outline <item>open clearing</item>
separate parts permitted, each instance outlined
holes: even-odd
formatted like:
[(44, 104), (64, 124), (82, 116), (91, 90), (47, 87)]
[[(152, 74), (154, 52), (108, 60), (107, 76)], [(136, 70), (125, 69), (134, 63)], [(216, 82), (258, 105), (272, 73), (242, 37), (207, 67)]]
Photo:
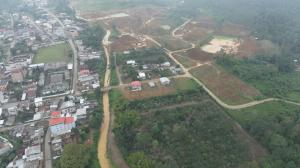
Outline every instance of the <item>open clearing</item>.
[(63, 62), (67, 63), (70, 62), (71, 58), (69, 56), (71, 49), (69, 45), (65, 43), (61, 43), (63, 44), (59, 44), (43, 48), (39, 49), (33, 61), (35, 63), (50, 63)]
[(184, 49), (191, 47), (191, 45), (190, 44), (185, 42), (181, 40), (168, 35), (164, 36), (158, 36), (153, 38), (160, 43), (163, 47), (171, 51), (174, 51)]
[(225, 52), (228, 54), (235, 54), (238, 52), (238, 48), (240, 44), (239, 40), (238, 39), (222, 36), (216, 36), (209, 42), (210, 43), (201, 47), (203, 51), (214, 54), (219, 52), (223, 50)]
[(183, 56), (181, 57), (186, 57), (197, 62), (202, 63), (212, 62), (214, 58), (214, 54), (208, 53), (203, 51), (199, 48), (194, 48), (183, 52), (175, 53), (177, 54)]
[(214, 65), (205, 65), (201, 66), (190, 71), (195, 77), (201, 81), (217, 96), (226, 103), (232, 105), (236, 105), (241, 104), (248, 103), (252, 101), (261, 96), (260, 92), (253, 87), (249, 85), (248, 85), (239, 79), (230, 74), (226, 72), (222, 69)]
[(173, 53), (173, 57), (182, 64), (185, 68), (189, 68), (197, 65), (196, 61), (193, 60), (188, 57), (184, 56), (183, 56), (180, 54), (176, 54), (178, 53), (174, 54)]
[(115, 52), (122, 52), (127, 51), (131, 49), (144, 48), (142, 47), (149, 48), (154, 47), (154, 44), (149, 41), (148, 41), (145, 39), (138, 39), (133, 37), (129, 35), (124, 35), (120, 37), (119, 37), (115, 40), (114, 41), (111, 46), (112, 46), (112, 51)]
[(129, 100), (136, 100), (149, 98), (154, 97), (167, 95), (176, 93), (178, 91), (184, 91), (196, 89), (198, 87), (199, 87), (197, 83), (192, 79), (188, 78), (174, 78), (176, 79), (171, 79), (171, 84), (168, 86), (162, 86), (160, 83), (156, 82), (156, 87), (152, 88), (148, 86), (148, 83), (143, 83), (142, 88), (144, 89), (141, 91), (137, 92), (133, 92), (131, 91), (127, 88), (122, 88), (121, 91), (124, 97)]

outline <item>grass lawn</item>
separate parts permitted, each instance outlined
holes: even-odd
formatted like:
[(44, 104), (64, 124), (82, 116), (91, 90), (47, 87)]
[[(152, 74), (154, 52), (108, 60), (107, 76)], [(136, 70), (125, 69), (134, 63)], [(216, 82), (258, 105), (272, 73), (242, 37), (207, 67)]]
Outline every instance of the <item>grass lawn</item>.
[(111, 74), (111, 79), (110, 77), (111, 81), (111, 85), (113, 86), (115, 86), (119, 85), (119, 81), (117, 76), (116, 69), (112, 69), (111, 72), (110, 76)]
[(122, 88), (121, 91), (124, 97), (129, 100), (133, 100), (144, 99), (154, 97), (169, 95), (175, 94), (179, 92), (189, 91), (191, 90), (195, 90), (200, 87), (193, 79), (187, 78), (178, 78), (174, 79), (171, 79), (171, 84), (168, 86), (163, 86), (158, 82), (156, 82), (156, 87), (152, 88), (148, 86), (148, 83), (143, 83), (142, 86), (142, 91), (137, 92), (133, 92), (131, 91), (127, 88)]
[(238, 121), (243, 125), (247, 123), (251, 123), (251, 122), (260, 118), (268, 118), (274, 116), (279, 113), (281, 114), (284, 113), (288, 113), (295, 110), (300, 109), (300, 106), (290, 104), (282, 102), (276, 101), (271, 101), (273, 102), (269, 102), (258, 105), (251, 107), (239, 110), (230, 110), (229, 113)]
[(60, 44), (59, 44), (52, 46), (39, 49), (33, 61), (35, 63), (50, 63), (63, 62), (67, 63), (71, 61), (71, 58), (69, 57), (69, 53), (71, 53), (71, 49), (68, 44), (64, 43)]

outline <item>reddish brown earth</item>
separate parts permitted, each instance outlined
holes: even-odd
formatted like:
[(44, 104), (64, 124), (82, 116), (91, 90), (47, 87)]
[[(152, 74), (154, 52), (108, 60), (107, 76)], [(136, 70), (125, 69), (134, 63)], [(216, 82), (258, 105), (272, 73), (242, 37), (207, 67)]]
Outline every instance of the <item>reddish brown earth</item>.
[(219, 97), (225, 102), (229, 104), (240, 104), (247, 103), (254, 100), (254, 98), (261, 95), (259, 91), (253, 87), (247, 84), (236, 77), (228, 73), (224, 70), (221, 68), (214, 65), (204, 65), (199, 67), (192, 70), (191, 71), (191, 72), (195, 77), (203, 82), (213, 93)]
[(214, 56), (213, 54), (202, 51), (200, 48), (193, 48), (195, 49), (188, 50), (186, 53), (189, 58), (199, 61), (201, 63), (209, 62), (213, 60)]
[(258, 41), (250, 37), (246, 37), (245, 39), (244, 37), (240, 45), (237, 53), (236, 56), (240, 58), (248, 57), (253, 56), (258, 53), (263, 52), (263, 51), (262, 47)]

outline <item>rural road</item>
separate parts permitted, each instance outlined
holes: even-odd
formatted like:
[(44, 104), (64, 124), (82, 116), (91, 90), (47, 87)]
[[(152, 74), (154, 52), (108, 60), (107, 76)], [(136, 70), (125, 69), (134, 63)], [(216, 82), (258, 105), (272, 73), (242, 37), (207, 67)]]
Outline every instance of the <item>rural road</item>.
[[(191, 43), (192, 47), (192, 48), (183, 49), (175, 51), (171, 51), (165, 48), (163, 48), (166, 54), (177, 64), (181, 67), (186, 74), (186, 76), (191, 78), (195, 80), (199, 85), (203, 87), (203, 88), (218, 104), (227, 109), (236, 110), (250, 107), (264, 103), (272, 101), (278, 101), (285, 102), (290, 104), (299, 105), (300, 107), (300, 103), (289, 101), (281, 99), (273, 98), (269, 98), (257, 101), (253, 101), (245, 104), (237, 105), (231, 105), (227, 104), (224, 102), (219, 98), (211, 91), (198, 79), (191, 74), (188, 69), (183, 66), (178, 60), (174, 58), (173, 53), (179, 52), (181, 51), (185, 51), (190, 49), (195, 48), (195, 44)], [(173, 37), (181, 39), (175, 35), (176, 31), (178, 30), (188, 23), (191, 20), (189, 20), (182, 25), (181, 25), (172, 32), (172, 35)], [(153, 42), (159, 46), (160, 47), (162, 47), (162, 45), (151, 37), (147, 35), (145, 35), (145, 38)]]
[[(100, 138), (98, 142), (98, 159), (100, 163), (101, 168), (110, 168), (110, 164), (109, 160), (107, 156), (107, 144), (109, 128), (110, 120), (109, 98), (109, 94), (108, 92), (104, 92), (103, 95), (103, 119), (102, 124), (100, 130)], [(111, 33), (110, 30), (107, 30), (105, 37), (103, 39), (102, 43), (106, 57), (107, 64), (106, 65), (106, 69), (104, 81), (104, 87), (109, 87), (110, 83), (110, 72), (111, 74), (110, 67), (109, 48), (109, 38)]]

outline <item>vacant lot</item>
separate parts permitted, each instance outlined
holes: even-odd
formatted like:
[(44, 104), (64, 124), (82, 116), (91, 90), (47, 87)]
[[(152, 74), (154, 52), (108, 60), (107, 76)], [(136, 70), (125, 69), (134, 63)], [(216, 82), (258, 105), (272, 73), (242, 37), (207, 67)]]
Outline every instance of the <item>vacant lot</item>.
[(71, 58), (70, 56), (71, 50), (68, 44), (64, 43), (60, 44), (59, 44), (44, 48), (39, 49), (33, 61), (35, 63), (50, 63), (63, 62), (67, 63), (70, 62)]
[(115, 52), (122, 52), (127, 51), (131, 49), (133, 49), (145, 47), (149, 48), (153, 47), (153, 45), (152, 43), (147, 41), (144, 39), (138, 39), (133, 37), (129, 35), (124, 35), (122, 36), (117, 38), (112, 44), (112, 51)]
[(177, 54), (173, 54), (173, 57), (181, 63), (185, 68), (189, 68), (197, 65), (196, 61), (195, 61), (192, 59), (183, 54), (179, 53), (175, 53)]
[(234, 105), (246, 103), (258, 98), (261, 96), (260, 92), (253, 87), (248, 85), (239, 79), (230, 74), (226, 72), (221, 68), (214, 65), (204, 65), (202, 66), (191, 70), (191, 72), (195, 77), (203, 82), (211, 91), (225, 102), (229, 104), (233, 104)]
[(237, 39), (225, 36), (214, 36), (214, 38), (209, 42), (210, 43), (201, 47), (203, 51), (214, 54), (219, 52), (223, 50), (227, 53), (230, 54), (236, 54), (238, 50), (238, 48), (240, 44), (239, 40)]
[(199, 86), (195, 81), (189, 78), (178, 78), (176, 79), (172, 79), (171, 81), (171, 85), (169, 86), (163, 86), (157, 82), (156, 83), (156, 87), (152, 88), (148, 86), (148, 83), (143, 83), (142, 88), (144, 89), (141, 91), (137, 92), (133, 92), (128, 89), (130, 88), (124, 88), (121, 90), (124, 97), (129, 100), (135, 100), (148, 98), (153, 97), (162, 96), (172, 94), (174, 94), (179, 91), (183, 91), (192, 90), (198, 88)]
[(169, 35), (164, 35), (166, 36), (158, 36), (153, 38), (160, 43), (163, 47), (168, 49), (169, 50), (174, 51), (184, 49), (191, 47), (191, 45), (190, 44), (183, 41), (181, 39), (175, 38)]
[(214, 55), (213, 54), (202, 51), (200, 48), (192, 48), (194, 49), (186, 50), (188, 51), (177, 53), (185, 57), (187, 57), (191, 59), (200, 63), (204, 63), (213, 61), (214, 57)]

